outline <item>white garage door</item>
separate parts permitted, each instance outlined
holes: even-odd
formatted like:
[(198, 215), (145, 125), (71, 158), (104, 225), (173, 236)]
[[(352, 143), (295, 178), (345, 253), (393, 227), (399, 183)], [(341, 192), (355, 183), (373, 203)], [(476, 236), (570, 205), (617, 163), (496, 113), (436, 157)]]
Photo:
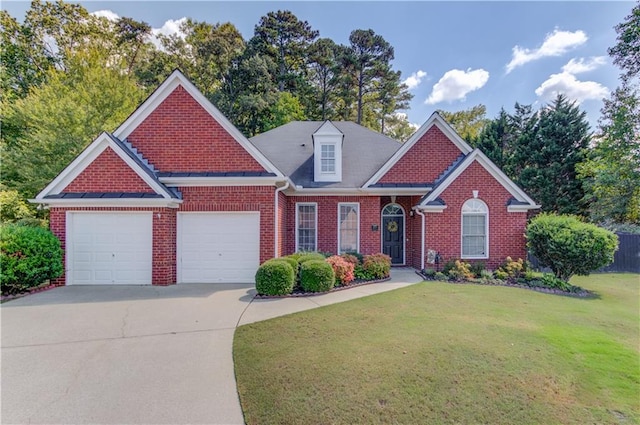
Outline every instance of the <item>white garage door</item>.
[(68, 212), (67, 217), (67, 284), (128, 284), (132, 285), (151, 284), (152, 280), (152, 213), (110, 213)]
[(205, 283), (214, 282), (237, 283), (249, 283), (254, 282), (255, 273), (259, 264), (260, 224), (259, 212), (219, 212), (214, 213), (178, 213), (178, 283)]

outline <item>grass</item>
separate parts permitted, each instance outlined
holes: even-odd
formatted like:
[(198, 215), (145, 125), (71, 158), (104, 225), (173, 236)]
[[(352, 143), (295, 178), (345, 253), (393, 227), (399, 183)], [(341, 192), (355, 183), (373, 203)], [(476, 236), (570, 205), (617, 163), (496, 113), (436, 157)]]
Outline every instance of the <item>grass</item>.
[(415, 424), (419, 423), (562, 424), (640, 424), (640, 276), (631, 274), (599, 274), (584, 278), (574, 278), (571, 283), (599, 293), (597, 299), (577, 299), (514, 288), (426, 282), (399, 290), (240, 327), (235, 333), (234, 356), (239, 395), (247, 424)]

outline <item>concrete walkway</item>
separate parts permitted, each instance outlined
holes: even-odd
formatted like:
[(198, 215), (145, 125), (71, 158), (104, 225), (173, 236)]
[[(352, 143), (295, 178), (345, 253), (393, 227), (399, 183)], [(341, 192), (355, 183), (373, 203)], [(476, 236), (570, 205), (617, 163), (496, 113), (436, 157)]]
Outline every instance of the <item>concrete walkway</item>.
[(308, 298), (256, 299), (253, 285), (208, 284), (161, 287), (137, 286), (62, 287), (4, 303), (1, 307), (1, 423), (6, 424), (188, 424), (243, 424), (243, 418), (236, 390), (232, 353), (233, 334), (237, 326), (407, 286), (421, 280), (412, 269), (393, 269), (391, 281)]

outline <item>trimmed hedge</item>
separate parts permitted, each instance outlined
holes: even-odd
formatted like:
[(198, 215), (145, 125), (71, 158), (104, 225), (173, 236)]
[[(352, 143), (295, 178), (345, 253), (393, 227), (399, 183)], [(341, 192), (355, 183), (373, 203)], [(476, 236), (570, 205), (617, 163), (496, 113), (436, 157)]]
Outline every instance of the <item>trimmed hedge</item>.
[[(300, 265), (301, 265), (305, 262), (310, 261), (324, 261), (326, 258), (323, 254), (315, 252), (306, 252), (299, 254), (297, 260)], [(293, 254), (296, 255), (298, 254)]]
[(363, 261), (363, 268), (366, 274), (372, 279), (380, 279), (384, 278), (389, 277), (390, 273), (391, 265), (391, 257), (387, 255), (382, 253), (377, 253), (379, 254), (365, 255)]
[(300, 284), (302, 289), (307, 292), (325, 292), (334, 287), (335, 279), (335, 274), (333, 269), (330, 264), (324, 260), (309, 260), (301, 263), (300, 274)]
[(22, 226), (9, 224), (0, 227), (0, 285), (2, 294), (16, 294), (40, 285), (48, 279), (54, 279), (61, 276), (63, 272), (63, 265), (62, 261), (63, 255), (59, 240), (47, 229), (39, 227)]
[(287, 262), (293, 269), (295, 277), (296, 276), (297, 276), (299, 269), (299, 265), (298, 260), (289, 256), (284, 256), (282, 257), (278, 257), (267, 261), (275, 261), (273, 260), (283, 261)]
[(286, 295), (292, 292), (295, 281), (295, 276), (293, 267), (286, 260), (278, 259), (272, 259), (262, 264), (258, 269), (255, 276), (256, 286), (257, 292), (262, 295)]

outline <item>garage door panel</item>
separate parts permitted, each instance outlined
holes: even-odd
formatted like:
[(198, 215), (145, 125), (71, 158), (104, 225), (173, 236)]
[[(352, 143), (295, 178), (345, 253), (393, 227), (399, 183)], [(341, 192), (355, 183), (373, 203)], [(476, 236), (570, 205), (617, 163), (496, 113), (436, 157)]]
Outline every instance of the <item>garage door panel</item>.
[(68, 214), (68, 260), (70, 284), (150, 284), (152, 273), (152, 213), (96, 213), (74, 212)]
[(178, 260), (179, 280), (184, 283), (209, 282), (248, 283), (253, 282), (255, 273), (259, 263), (259, 238), (260, 222), (259, 213), (255, 212), (250, 213), (226, 212), (214, 213), (179, 213), (178, 243), (179, 256)]

